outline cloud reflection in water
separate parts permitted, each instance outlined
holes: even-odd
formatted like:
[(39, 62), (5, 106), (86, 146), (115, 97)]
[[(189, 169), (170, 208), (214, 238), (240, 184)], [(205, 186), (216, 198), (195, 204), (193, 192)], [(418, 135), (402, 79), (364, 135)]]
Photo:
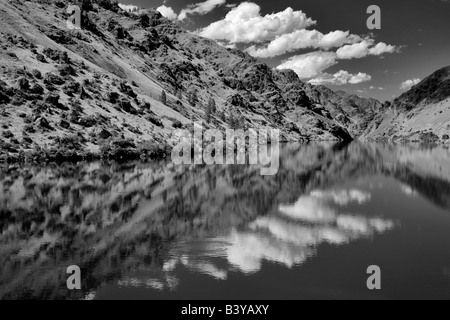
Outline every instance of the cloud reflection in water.
[[(383, 233), (394, 228), (393, 221), (384, 219), (367, 217), (361, 214), (341, 213), (341, 209), (350, 204), (363, 205), (371, 200), (371, 194), (361, 190), (354, 189), (344, 190), (315, 190), (306, 195), (302, 195), (293, 205), (279, 205), (279, 211), (275, 214), (259, 217), (242, 229), (234, 229), (224, 238), (209, 239), (204, 245), (183, 243), (182, 256), (175, 257), (166, 262), (163, 269), (168, 272), (174, 271), (177, 265), (182, 265), (192, 271), (208, 275), (220, 280), (227, 280), (228, 272), (236, 270), (246, 274), (251, 274), (260, 271), (264, 260), (279, 264), (289, 268), (300, 265), (310, 258), (317, 254), (318, 246), (324, 243), (335, 245), (344, 245), (356, 240)], [(217, 268), (211, 261), (207, 261), (208, 257), (222, 257), (229, 263), (227, 268)], [(176, 249), (170, 254), (174, 257), (182, 253)]]

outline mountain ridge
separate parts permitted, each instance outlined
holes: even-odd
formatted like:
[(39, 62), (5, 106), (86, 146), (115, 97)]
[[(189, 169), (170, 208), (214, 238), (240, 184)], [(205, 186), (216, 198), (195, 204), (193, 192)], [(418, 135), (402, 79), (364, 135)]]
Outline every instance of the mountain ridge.
[[(0, 97), (3, 159), (17, 159), (20, 152), (44, 151), (44, 157), (55, 157), (58, 149), (62, 149), (60, 156), (75, 155), (62, 147), (68, 143), (77, 150), (76, 156), (87, 156), (77, 151), (87, 150), (90, 155), (116, 156), (115, 148), (120, 150), (119, 154), (149, 156), (167, 152), (166, 144), (174, 128), (189, 128), (193, 122), (203, 121), (205, 127), (224, 130), (228, 127), (239, 126), (243, 128), (280, 128), (282, 141), (301, 141), (350, 140), (354, 137), (337, 118), (349, 118), (342, 108), (331, 103), (326, 105), (312, 101), (308, 93), (314, 91), (311, 85), (303, 83), (292, 70), (274, 70), (242, 51), (222, 47), (212, 40), (197, 36), (172, 23), (154, 9), (141, 10), (135, 13), (128, 13), (109, 0), (75, 1), (82, 8), (82, 30), (69, 30), (65, 24), (69, 16), (64, 2), (56, 0), (16, 1), (1, 0), (1, 51)], [(214, 113), (207, 115), (210, 101), (214, 100)], [(162, 90), (166, 95), (166, 101), (161, 103)], [(139, 147), (143, 144), (151, 144), (144, 149)]]
[[(368, 99), (302, 82), (294, 71), (273, 69), (243, 51), (223, 47), (214, 41), (189, 32), (165, 18), (155, 9), (142, 9), (129, 13), (110, 0), (75, 0), (81, 9), (82, 30), (67, 29), (67, 4), (58, 0), (33, 0), (22, 2), (15, 0), (0, 0), (1, 33), (0, 94), (1, 161), (85, 159), (94, 157), (113, 158), (151, 158), (167, 156), (173, 143), (170, 138), (175, 127), (192, 130), (194, 122), (203, 122), (204, 128), (216, 128), (224, 132), (226, 128), (280, 129), (282, 142), (349, 141), (355, 139), (379, 140), (378, 124), (392, 108), (372, 98)], [(447, 94), (446, 88), (440, 94)]]

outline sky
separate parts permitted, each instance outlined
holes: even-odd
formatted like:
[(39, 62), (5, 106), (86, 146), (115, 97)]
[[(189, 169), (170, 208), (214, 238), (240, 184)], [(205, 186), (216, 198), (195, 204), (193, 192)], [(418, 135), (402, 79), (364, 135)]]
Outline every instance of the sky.
[[(336, 91), (341, 90), (364, 97), (372, 97), (381, 101), (390, 100), (435, 71), (450, 64), (450, 0), (308, 0), (248, 1), (216, 0), (187, 1), (175, 0), (119, 0), (122, 5), (134, 5), (144, 8), (156, 8), (165, 16), (186, 29), (215, 40), (222, 45), (241, 49), (272, 67), (280, 69), (288, 68), (294, 70), (304, 82), (325, 85)], [(374, 12), (367, 13), (367, 8), (373, 4), (380, 8), (381, 29), (368, 29), (367, 22)]]

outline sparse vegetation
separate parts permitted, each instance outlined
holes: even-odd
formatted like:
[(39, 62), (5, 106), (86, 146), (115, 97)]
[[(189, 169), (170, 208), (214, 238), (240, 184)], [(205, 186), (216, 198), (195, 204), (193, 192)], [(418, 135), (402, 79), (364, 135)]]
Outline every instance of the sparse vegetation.
[(160, 96), (160, 100), (165, 106), (167, 103), (167, 99), (165, 90), (162, 90), (161, 97)]

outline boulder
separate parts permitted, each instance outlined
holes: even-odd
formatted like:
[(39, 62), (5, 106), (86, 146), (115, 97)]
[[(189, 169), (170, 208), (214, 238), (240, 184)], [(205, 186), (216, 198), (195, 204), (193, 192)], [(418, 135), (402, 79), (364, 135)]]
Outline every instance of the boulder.
[(50, 85), (61, 85), (65, 82), (63, 78), (57, 75), (51, 73), (47, 73), (44, 78), (44, 83)]
[(20, 79), (19, 77), (18, 84), (18, 88), (21, 90), (28, 91), (30, 87), (30, 83), (29, 83), (28, 79), (24, 78), (26, 77), (21, 77)]
[(113, 135), (107, 130), (103, 128), (102, 128), (97, 135), (99, 138), (103, 139), (107, 139)]
[(67, 121), (62, 119), (59, 124), (62, 128), (67, 129), (71, 128), (70, 127), (70, 123)]

